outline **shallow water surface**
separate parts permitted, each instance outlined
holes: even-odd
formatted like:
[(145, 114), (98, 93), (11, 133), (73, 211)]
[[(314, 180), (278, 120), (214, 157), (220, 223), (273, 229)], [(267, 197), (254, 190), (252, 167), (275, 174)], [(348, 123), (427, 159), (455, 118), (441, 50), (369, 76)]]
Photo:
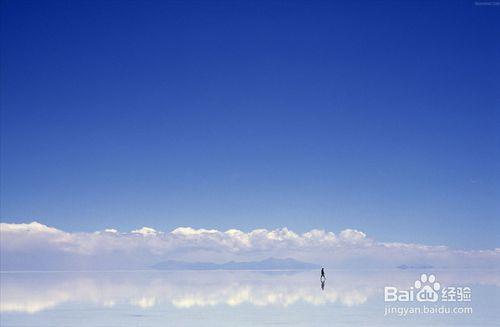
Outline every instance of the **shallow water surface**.
[[(0, 305), (0, 326), (244, 326), (267, 325), (317, 326), (345, 325), (376, 326), (427, 325), (494, 326), (500, 319), (500, 276), (498, 270), (438, 270), (430, 271), (408, 270), (328, 270), (326, 283), (322, 286), (317, 271), (128, 271), (110, 272), (1, 272)], [(470, 289), (470, 299), (448, 298), (447, 302), (440, 298), (435, 302), (384, 302), (384, 287), (390, 286), (402, 290), (414, 290), (416, 295), (415, 283), (424, 273), (428, 276), (433, 273), (439, 285), (439, 295), (444, 288)], [(410, 312), (409, 309), (424, 310), (424, 306), (437, 312)]]

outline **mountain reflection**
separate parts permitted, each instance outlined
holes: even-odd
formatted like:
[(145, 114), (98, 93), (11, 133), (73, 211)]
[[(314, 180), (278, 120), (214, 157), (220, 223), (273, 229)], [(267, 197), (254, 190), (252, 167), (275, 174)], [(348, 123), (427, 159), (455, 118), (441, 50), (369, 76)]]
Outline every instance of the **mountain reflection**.
[[(380, 297), (385, 285), (408, 286), (420, 272), (414, 271), (357, 271), (328, 271), (328, 283), (321, 285), (317, 271), (309, 271), (292, 274), (266, 273), (243, 271), (158, 272), (154, 271), (120, 272), (59, 272), (1, 273), (0, 304), (0, 313), (15, 312), (34, 313), (50, 309), (68, 302), (94, 305), (110, 308), (120, 305), (130, 305), (145, 309), (157, 306), (167, 305), (185, 309), (195, 307), (215, 306), (220, 305), (235, 306), (246, 304), (257, 306), (280, 306), (284, 307), (298, 303), (314, 305), (336, 304), (344, 306), (354, 306), (361, 305), (376, 295)], [(436, 273), (442, 283), (478, 284), (500, 285), (497, 271), (444, 271)]]

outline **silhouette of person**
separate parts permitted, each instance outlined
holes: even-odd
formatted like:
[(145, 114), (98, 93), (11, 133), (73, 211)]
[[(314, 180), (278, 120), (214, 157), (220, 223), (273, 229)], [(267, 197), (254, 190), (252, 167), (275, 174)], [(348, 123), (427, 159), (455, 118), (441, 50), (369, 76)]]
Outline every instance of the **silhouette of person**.
[(321, 283), (321, 289), (324, 290), (326, 278), (325, 275), (324, 269), (322, 266), (321, 271), (320, 281)]

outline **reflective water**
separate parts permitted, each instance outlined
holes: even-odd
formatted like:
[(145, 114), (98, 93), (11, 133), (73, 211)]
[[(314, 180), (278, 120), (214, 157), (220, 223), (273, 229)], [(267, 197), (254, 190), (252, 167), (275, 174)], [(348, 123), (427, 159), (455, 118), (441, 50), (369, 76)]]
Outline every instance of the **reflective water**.
[(410, 314), (406, 316), (395, 314), (385, 315), (386, 306), (399, 304), (384, 302), (384, 286), (394, 286), (407, 291), (423, 271), (409, 270), (366, 270), (362, 271), (328, 270), (326, 282), (322, 286), (317, 271), (288, 272), (252, 271), (198, 271), (172, 272), (150, 271), (111, 272), (1, 272), (0, 303), (0, 326), (233, 326), (278, 325), (308, 326), (352, 325), (391, 326), (432, 324), (437, 325), (484, 326), (497, 324), (500, 319), (500, 273), (494, 270), (432, 271), (442, 286), (466, 286), (472, 288), (471, 302), (439, 302), (439, 306), (454, 307), (472, 307), (472, 313)]

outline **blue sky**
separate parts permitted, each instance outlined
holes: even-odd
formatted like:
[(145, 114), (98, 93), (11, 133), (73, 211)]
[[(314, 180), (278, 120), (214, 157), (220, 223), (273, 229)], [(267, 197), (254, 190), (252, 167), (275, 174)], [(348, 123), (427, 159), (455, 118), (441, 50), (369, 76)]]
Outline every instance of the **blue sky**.
[(460, 248), (491, 248), (499, 246), (499, 151), (500, 11), (497, 7), (475, 6), (473, 1), (427, 1), (416, 3), (358, 1), (352, 2), (251, 1), (244, 3), (205, 1), (182, 2), (54, 1), (35, 2), (2, 1), (1, 108), (1, 221), (26, 222), (34, 220), (69, 231), (92, 231), (111, 227), (128, 231), (145, 225), (166, 231), (181, 226), (222, 229), (289, 228), (299, 233), (316, 228), (338, 231), (347, 228), (356, 228), (379, 240), (442, 244)]

